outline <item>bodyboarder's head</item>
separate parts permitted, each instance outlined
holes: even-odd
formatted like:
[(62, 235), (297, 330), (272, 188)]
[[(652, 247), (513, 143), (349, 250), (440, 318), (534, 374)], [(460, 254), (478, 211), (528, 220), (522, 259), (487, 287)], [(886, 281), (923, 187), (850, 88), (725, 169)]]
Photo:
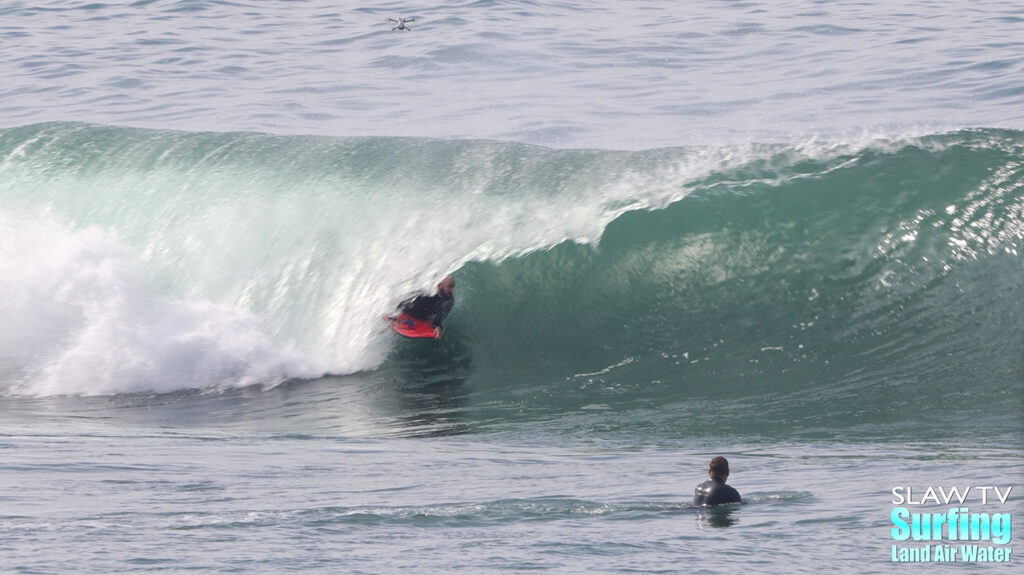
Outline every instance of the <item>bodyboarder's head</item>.
[(455, 282), (452, 276), (446, 276), (437, 286), (437, 290), (439, 295), (446, 296), (451, 296), (453, 293), (455, 285)]

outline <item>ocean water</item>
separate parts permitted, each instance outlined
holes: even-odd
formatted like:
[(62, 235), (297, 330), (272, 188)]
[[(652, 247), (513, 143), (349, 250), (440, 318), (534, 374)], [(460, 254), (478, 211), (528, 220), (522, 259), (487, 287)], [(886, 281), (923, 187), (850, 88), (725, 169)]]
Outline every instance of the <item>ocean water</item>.
[[(1024, 490), (1024, 7), (1004, 2), (695, 2), (466, 2), (449, 5), (141, 0), (137, 2), (2, 2), (0, 17), (0, 573), (522, 573), (724, 573), (742, 569), (766, 573), (1013, 572), (1020, 561), (936, 560), (936, 545), (1018, 551)], [(440, 341), (410, 341), (390, 332), (380, 316), (453, 273), (457, 302)], [(933, 514), (963, 507), (1001, 526), (973, 537), (898, 538), (893, 511)], [(745, 504), (707, 510), (689, 505), (713, 455), (726, 455)], [(930, 560), (900, 564), (899, 551), (928, 547)], [(402, 32), (387, 17), (415, 17)], [(943, 498), (954, 487), (967, 494), (962, 503)]]

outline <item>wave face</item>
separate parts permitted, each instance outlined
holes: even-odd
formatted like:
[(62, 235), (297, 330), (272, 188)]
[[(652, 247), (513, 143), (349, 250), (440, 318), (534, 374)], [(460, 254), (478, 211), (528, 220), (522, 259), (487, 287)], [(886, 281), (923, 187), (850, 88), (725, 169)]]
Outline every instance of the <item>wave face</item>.
[[(396, 302), (454, 272), (458, 299), (441, 349), (440, 371), (467, 373), (482, 403), (512, 401), (538, 413), (652, 408), (677, 402), (719, 401), (730, 409), (754, 410), (781, 425), (799, 409), (804, 421), (899, 424), (907, 414), (942, 413), (1018, 417), (1024, 376), (1024, 132), (983, 130), (898, 138), (866, 137), (857, 142), (674, 148), (644, 151), (562, 150), (499, 142), (380, 138), (285, 137), (243, 133), (190, 133), (55, 123), (0, 130), (0, 385), (10, 395), (87, 395), (236, 387), (390, 368), (411, 353), (379, 320)], [(698, 408), (681, 414), (703, 422)]]
[[(473, 291), (459, 321), (473, 345), (474, 365), (488, 366), (507, 395), (532, 396), (539, 411), (571, 412), (631, 408), (630, 419), (643, 412), (649, 425), (684, 434), (716, 429), (746, 433), (791, 433), (794, 423), (808, 430), (865, 425), (881, 430), (974, 418), (1017, 431), (1024, 401), (1024, 151), (1020, 132), (976, 131), (830, 150), (827, 154), (783, 146), (766, 157), (686, 183), (688, 196), (662, 209), (624, 213), (606, 227), (598, 248), (569, 244), (501, 263), (473, 263), (463, 270)], [(523, 385), (538, 370), (553, 376), (524, 393)]]

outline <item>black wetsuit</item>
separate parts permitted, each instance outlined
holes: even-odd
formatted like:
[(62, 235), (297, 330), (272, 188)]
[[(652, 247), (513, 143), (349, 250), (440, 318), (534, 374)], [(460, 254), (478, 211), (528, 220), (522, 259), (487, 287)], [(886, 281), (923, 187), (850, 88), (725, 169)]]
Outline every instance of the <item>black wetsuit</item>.
[(451, 295), (436, 295), (434, 296), (420, 296), (404, 302), (398, 306), (405, 314), (417, 319), (425, 320), (429, 320), (434, 327), (441, 327), (443, 322), (451, 310), (454, 304), (454, 297)]
[(736, 503), (741, 502), (741, 497), (737, 490), (726, 484), (723, 480), (716, 478), (712, 478), (697, 486), (695, 490), (694, 501), (694, 506), (712, 506), (727, 503)]

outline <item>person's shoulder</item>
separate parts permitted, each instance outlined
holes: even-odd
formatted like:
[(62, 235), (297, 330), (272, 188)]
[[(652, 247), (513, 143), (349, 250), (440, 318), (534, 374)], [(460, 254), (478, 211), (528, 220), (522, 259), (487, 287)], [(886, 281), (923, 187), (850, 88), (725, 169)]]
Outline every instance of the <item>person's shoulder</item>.
[(725, 484), (723, 487), (726, 494), (729, 502), (740, 502), (742, 499), (737, 489), (729, 485)]
[(710, 479), (697, 485), (694, 489), (694, 504), (699, 506), (705, 504), (710, 496), (711, 498), (715, 490), (714, 484)]

